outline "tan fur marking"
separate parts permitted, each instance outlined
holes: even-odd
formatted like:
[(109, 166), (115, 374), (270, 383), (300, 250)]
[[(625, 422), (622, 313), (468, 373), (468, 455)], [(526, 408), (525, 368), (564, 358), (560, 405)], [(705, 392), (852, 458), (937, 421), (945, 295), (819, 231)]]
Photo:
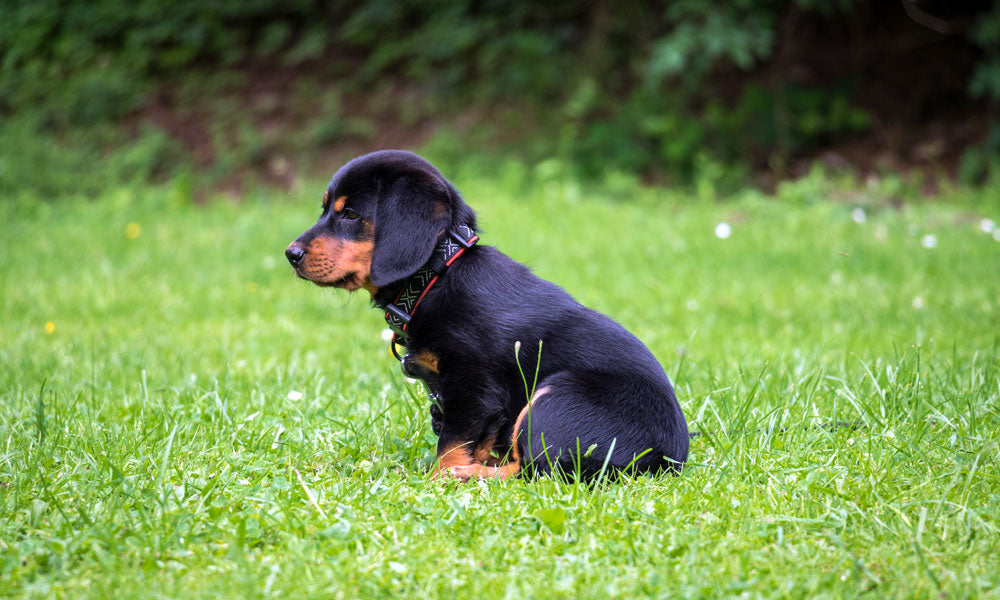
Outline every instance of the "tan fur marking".
[(371, 244), (367, 254), (367, 263), (365, 273), (365, 277), (361, 287), (370, 293), (373, 298), (379, 289), (370, 281), (370, 272), (374, 246), (374, 223), (370, 221), (365, 221), (363, 226), (365, 235), (364, 241), (360, 242), (363, 244)]
[(349, 290), (363, 288), (373, 293), (375, 289), (370, 280), (370, 270), (374, 247), (374, 240), (352, 241), (323, 236), (314, 239), (309, 243), (300, 271), (305, 278), (320, 284), (336, 285), (338, 281), (351, 274), (352, 278), (341, 286)]
[(325, 211), (328, 208), (329, 202), (329, 191), (325, 191), (323, 195), (322, 206)]
[(420, 350), (420, 351), (412, 355), (412, 360), (425, 369), (435, 374), (439, 374), (439, 356), (428, 350)]
[(477, 464), (458, 466), (454, 466), (448, 469), (449, 473), (453, 478), (465, 481), (474, 478), (486, 478), (507, 479), (516, 474), (520, 469), (520, 464), (512, 462), (501, 466), (490, 466)]
[(496, 437), (484, 442), (472, 450), (472, 442), (454, 444), (443, 451), (438, 458), (438, 464), (431, 476), (435, 478), (444, 474), (456, 479), (465, 480), (473, 478), (493, 478), (506, 479), (515, 474), (519, 471), (520, 465), (514, 462), (499, 466), (482, 464), (478, 461), (484, 461), (490, 458), (488, 454)]
[(522, 464), (517, 444), (517, 433), (524, 418), (528, 415), (530, 407), (551, 389), (547, 386), (537, 390), (530, 400), (519, 414), (514, 425), (511, 450), (512, 460), (506, 464), (500, 465), (498, 460), (489, 455), (496, 441), (495, 436), (488, 438), (473, 449), (471, 443), (455, 444), (444, 451), (439, 457), (439, 463), (431, 477), (437, 477), (443, 471), (455, 479), (466, 480), (474, 478), (493, 478), (506, 479), (518, 473)]
[(537, 390), (529, 401), (520, 412), (516, 420), (512, 431), (511, 448), (511, 453), (515, 463), (520, 463), (521, 459), (517, 442), (518, 435), (520, 427), (524, 419), (529, 414), (531, 406), (544, 395), (550, 391), (550, 387), (546, 386)]
[(490, 454), (496, 442), (496, 435), (494, 434), (477, 445), (473, 452), (473, 458), (475, 462), (485, 464), (491, 458)]
[(471, 448), (473, 443), (469, 442), (451, 445), (438, 455), (438, 464), (433, 473), (432, 477), (436, 476), (442, 470), (446, 470), (452, 467), (459, 466), (466, 466), (472, 464), (473, 458)]
[(339, 212), (343, 210), (346, 204), (347, 196), (340, 196), (334, 201), (333, 208), (334, 212)]

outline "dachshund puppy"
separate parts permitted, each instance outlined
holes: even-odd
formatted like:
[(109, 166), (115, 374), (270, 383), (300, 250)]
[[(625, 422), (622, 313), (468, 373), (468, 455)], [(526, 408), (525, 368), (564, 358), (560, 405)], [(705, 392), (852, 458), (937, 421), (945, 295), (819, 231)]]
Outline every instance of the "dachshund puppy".
[(556, 473), (589, 477), (608, 471), (680, 473), (689, 453), (688, 427), (667, 375), (652, 354), (638, 339), (608, 317), (583, 306), (557, 285), (537, 277), (527, 268), (492, 247), (477, 244), (475, 213), (436, 168), (414, 153), (390, 150), (371, 153), (350, 161), (335, 173), (325, 193), (320, 219), (286, 248), (286, 255), (297, 275), (318, 285), (367, 291), (396, 334), (391, 347), (406, 345), (401, 364), (404, 374), (424, 380), (436, 402), (434, 425), (438, 437), (436, 473), (462, 479)]

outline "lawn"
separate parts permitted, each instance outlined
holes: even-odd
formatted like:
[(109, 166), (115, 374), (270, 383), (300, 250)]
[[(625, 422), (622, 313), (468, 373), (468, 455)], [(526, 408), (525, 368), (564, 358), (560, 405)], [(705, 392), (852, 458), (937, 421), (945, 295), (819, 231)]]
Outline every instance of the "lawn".
[[(281, 252), (318, 214), (322, 181), (295, 196), (260, 192), (242, 201), (191, 205), (170, 188), (114, 188), (98, 198), (0, 203), (0, 595), (35, 597), (475, 597), (486, 598), (733, 597), (1000, 597), (1000, 246), (984, 218), (1000, 221), (1000, 198), (926, 200), (897, 209), (867, 188), (832, 192), (829, 186), (789, 188), (780, 200), (748, 192), (729, 202), (695, 201), (679, 192), (647, 189), (618, 194), (548, 177), (524, 184), (516, 170), (458, 178), (455, 182), (481, 216), (482, 237), (629, 328), (648, 344), (674, 382), (691, 427), (705, 434), (692, 440), (691, 463), (681, 476), (624, 478), (588, 486), (544, 479), (462, 483), (428, 480), (434, 446), (424, 390), (403, 378), (381, 335), (385, 323), (364, 297), (319, 288), (295, 279)], [(860, 429), (816, 427), (832, 420), (861, 422)]]

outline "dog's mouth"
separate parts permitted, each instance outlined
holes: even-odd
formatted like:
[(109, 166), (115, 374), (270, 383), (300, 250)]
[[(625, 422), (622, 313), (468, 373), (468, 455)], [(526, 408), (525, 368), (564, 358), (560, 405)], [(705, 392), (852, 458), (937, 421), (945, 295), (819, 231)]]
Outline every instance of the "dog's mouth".
[(313, 282), (322, 287), (329, 287), (352, 290), (357, 289), (358, 285), (356, 285), (356, 274), (350, 273), (335, 280), (327, 282), (323, 281)]
[(318, 279), (303, 272), (298, 268), (294, 268), (295, 274), (300, 278), (311, 282), (320, 287), (330, 287), (352, 291), (359, 288), (357, 273), (348, 273), (338, 278), (329, 280), (323, 279)]

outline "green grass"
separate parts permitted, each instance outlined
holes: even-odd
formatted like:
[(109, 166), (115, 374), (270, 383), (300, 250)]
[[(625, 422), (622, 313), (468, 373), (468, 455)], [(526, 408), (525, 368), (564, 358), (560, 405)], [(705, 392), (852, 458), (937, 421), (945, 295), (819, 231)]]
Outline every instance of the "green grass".
[[(611, 315), (646, 341), (673, 379), (691, 426), (708, 434), (693, 440), (690, 466), (682, 476), (628, 478), (591, 487), (546, 480), (460, 483), (428, 480), (434, 447), (423, 389), (405, 381), (379, 335), (385, 324), (363, 296), (323, 290), (295, 279), (281, 257), (284, 246), (314, 221), (321, 183), (306, 196), (192, 206), (173, 201), (169, 190), (116, 189), (93, 201), (63, 198), (51, 203), (0, 206), (0, 595), (83, 597), (662, 597), (999, 597), (1000, 586), (1000, 243), (978, 230), (980, 217), (1000, 218), (996, 195), (959, 206), (937, 201), (895, 211), (860, 192), (844, 201), (777, 202), (750, 193), (731, 203), (691, 203), (677, 193), (646, 189), (626, 203), (557, 179), (526, 186), (509, 174), (455, 181), (482, 217), (483, 238), (565, 287), (584, 303)], [(829, 431), (807, 425), (832, 419), (863, 421), (864, 429)], [(732, 237), (719, 240), (712, 232), (722, 220), (732, 225)], [(867, 210), (862, 224), (850, 218), (858, 202)]]

